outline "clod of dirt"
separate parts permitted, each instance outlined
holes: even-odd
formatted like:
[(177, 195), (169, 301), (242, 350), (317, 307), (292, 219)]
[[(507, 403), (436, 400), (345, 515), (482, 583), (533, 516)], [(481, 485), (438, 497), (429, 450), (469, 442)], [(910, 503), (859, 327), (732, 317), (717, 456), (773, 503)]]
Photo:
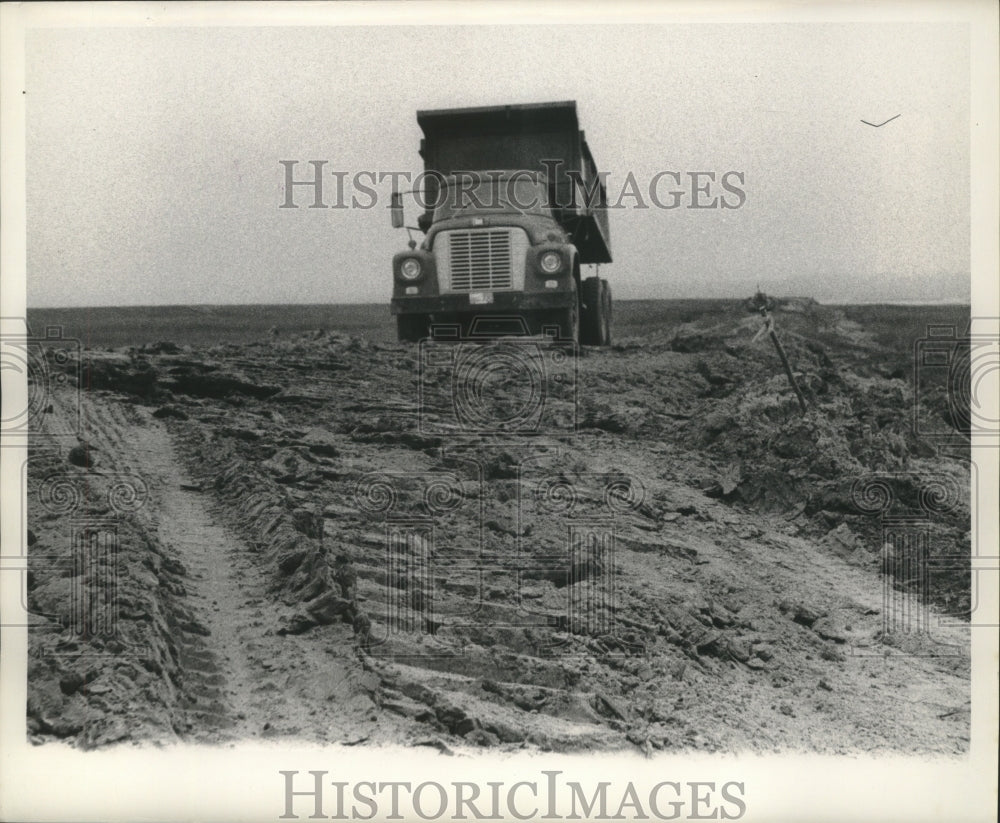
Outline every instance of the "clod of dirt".
[(166, 405), (158, 408), (152, 413), (153, 417), (160, 419), (170, 418), (182, 420), (190, 419), (187, 413), (178, 407), (173, 405)]
[(306, 605), (306, 610), (314, 619), (317, 623), (326, 624), (332, 623), (339, 619), (352, 619), (353, 603), (349, 600), (339, 596), (330, 591)]
[(94, 449), (90, 444), (84, 443), (71, 448), (67, 456), (68, 461), (73, 465), (84, 468), (89, 468), (94, 466), (97, 462), (96, 454)]
[(110, 390), (150, 399), (155, 393), (158, 380), (157, 370), (146, 359), (133, 357), (124, 354), (89, 351), (83, 364), (81, 379), (81, 388), (88, 390)]
[(482, 728), (478, 728), (471, 731), (465, 735), (465, 739), (470, 743), (477, 746), (486, 747), (492, 747), (500, 745), (500, 739), (497, 735)]
[(810, 628), (822, 617), (828, 613), (820, 609), (815, 608), (803, 603), (791, 602), (786, 600), (778, 604), (779, 610), (784, 613), (791, 614), (793, 621)]
[(164, 354), (175, 355), (180, 353), (180, 347), (176, 344), (170, 341), (160, 341), (155, 343), (144, 345), (138, 350), (143, 353), (154, 354)]
[(622, 702), (605, 694), (598, 693), (593, 696), (592, 707), (600, 714), (620, 720), (627, 720), (628, 712)]
[(279, 628), (276, 633), (279, 636), (303, 634), (318, 625), (317, 621), (306, 615), (302, 614), (297, 614), (288, 619), (286, 624)]
[(847, 633), (842, 627), (827, 616), (822, 616), (811, 624), (811, 628), (815, 631), (818, 636), (826, 640), (830, 640), (840, 644), (846, 643), (848, 639)]
[(701, 488), (705, 495), (711, 498), (726, 498), (732, 495), (738, 488), (742, 479), (742, 467), (738, 462), (729, 466), (715, 477), (702, 481)]
[(84, 676), (78, 672), (73, 671), (68, 673), (60, 679), (59, 686), (63, 694), (69, 696), (76, 692), (86, 682)]
[(640, 433), (649, 415), (648, 409), (639, 406), (627, 405), (619, 403), (614, 404), (590, 401), (583, 401), (582, 425), (583, 429), (596, 429), (612, 433), (622, 433), (634, 436)]
[(248, 442), (255, 442), (260, 440), (262, 435), (262, 431), (238, 427), (220, 427), (218, 433), (223, 436)]
[(323, 535), (323, 520), (322, 516), (317, 514), (312, 508), (303, 507), (292, 511), (291, 516), (292, 523), (295, 529), (306, 536), (314, 539), (321, 540)]
[(177, 368), (172, 379), (162, 381), (163, 386), (174, 392), (197, 397), (214, 398), (223, 398), (235, 394), (240, 394), (259, 399), (272, 397), (281, 391), (281, 387), (255, 383), (235, 375), (214, 372), (209, 374), (192, 373)]
[(754, 656), (765, 662), (772, 660), (774, 656), (774, 648), (768, 645), (761, 645), (754, 648)]
[(337, 457), (340, 453), (340, 449), (338, 445), (339, 439), (333, 434), (327, 430), (319, 427), (313, 427), (304, 433), (298, 442), (308, 448), (310, 452), (323, 456), (330, 457)]
[(470, 717), (464, 709), (450, 702), (442, 701), (435, 706), (435, 714), (438, 720), (450, 733), (460, 736), (465, 735), (479, 727), (478, 721), (474, 718)]
[(751, 658), (751, 649), (749, 641), (742, 638), (738, 638), (729, 642), (729, 653), (735, 659), (740, 662), (745, 662)]
[(199, 621), (191, 619), (180, 624), (179, 628), (192, 634), (203, 636), (209, 636), (211, 633), (209, 628)]
[(279, 483), (288, 484), (305, 478), (309, 475), (315, 473), (315, 468), (299, 453), (288, 448), (280, 450), (270, 458), (262, 462), (262, 467), (273, 475)]

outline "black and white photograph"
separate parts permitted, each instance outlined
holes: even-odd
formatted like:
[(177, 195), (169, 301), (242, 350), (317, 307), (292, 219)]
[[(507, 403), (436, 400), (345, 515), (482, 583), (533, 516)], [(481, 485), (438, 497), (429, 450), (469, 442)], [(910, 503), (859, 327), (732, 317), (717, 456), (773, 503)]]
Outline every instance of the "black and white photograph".
[(1000, 307), (998, 303), (997, 8), (977, 1), (951, 4), (639, 4), (369, 3), (3, 4), (2, 463), (0, 817), (5, 820), (508, 820), (996, 820)]

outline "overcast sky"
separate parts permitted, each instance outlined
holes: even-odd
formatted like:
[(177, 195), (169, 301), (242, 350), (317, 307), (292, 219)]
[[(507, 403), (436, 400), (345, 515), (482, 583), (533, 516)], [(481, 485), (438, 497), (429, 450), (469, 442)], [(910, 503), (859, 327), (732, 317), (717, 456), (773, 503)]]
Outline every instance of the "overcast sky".
[[(674, 210), (627, 208), (611, 212), (613, 264), (603, 267), (617, 298), (748, 296), (759, 282), (768, 293), (811, 295), (823, 301), (969, 299), (969, 31), (961, 24), (768, 24), (749, 25), (295, 28), (35, 30), (26, 42), (29, 307), (214, 303), (382, 302), (391, 294), (391, 254), (405, 247), (406, 233), (391, 229), (385, 201), (372, 209), (282, 210), (284, 171), (279, 160), (300, 160), (299, 177), (310, 174), (307, 160), (326, 160), (328, 172), (419, 171), (417, 109), (574, 99), (597, 165), (607, 172), (612, 199), (631, 171), (643, 186), (658, 171), (742, 171), (746, 201), (739, 209), (689, 209), (690, 193)], [(312, 200), (300, 189), (295, 198), (304, 206)]]

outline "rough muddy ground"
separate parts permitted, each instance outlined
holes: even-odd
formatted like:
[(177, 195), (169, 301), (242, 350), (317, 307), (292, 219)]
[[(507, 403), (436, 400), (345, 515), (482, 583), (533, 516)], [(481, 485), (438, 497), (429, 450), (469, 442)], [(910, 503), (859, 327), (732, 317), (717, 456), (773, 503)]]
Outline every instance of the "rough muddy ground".
[(28, 468), (30, 646), (28, 732), (34, 743), (60, 738), (88, 748), (118, 742), (231, 742), (254, 738), (423, 745), (437, 749), (656, 750), (962, 753), (968, 747), (969, 467), (942, 382), (923, 387), (915, 426), (911, 346), (890, 346), (837, 309), (794, 300), (775, 311), (777, 326), (809, 405), (803, 416), (768, 339), (752, 340), (761, 320), (734, 303), (669, 324), (648, 320), (641, 335), (621, 336), (610, 349), (573, 349), (548, 340), (401, 345), (324, 330), (247, 344), (189, 346), (181, 341), (82, 354), (79, 362), (48, 363), (69, 380), (51, 380)]

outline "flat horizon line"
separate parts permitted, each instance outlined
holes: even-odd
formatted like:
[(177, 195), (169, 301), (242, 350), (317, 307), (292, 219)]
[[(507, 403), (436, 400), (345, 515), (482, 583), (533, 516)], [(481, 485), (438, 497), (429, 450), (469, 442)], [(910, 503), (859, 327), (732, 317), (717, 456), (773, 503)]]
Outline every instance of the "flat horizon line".
[[(277, 303), (174, 303), (148, 304), (121, 304), (66, 306), (27, 306), (25, 311), (77, 311), (97, 309), (156, 309), (179, 308), (200, 309), (233, 308), (325, 307), (382, 306), (389, 308), (388, 302), (378, 301), (338, 302), (307, 303), (299, 302)], [(972, 300), (963, 298), (924, 299), (918, 298), (901, 298), (882, 300), (861, 300), (845, 302), (826, 302), (804, 295), (783, 295), (769, 294), (768, 296), (777, 299), (810, 299), (821, 305), (834, 307), (839, 306), (881, 305), (894, 306), (971, 306)], [(617, 303), (661, 302), (672, 303), (697, 301), (710, 302), (745, 301), (748, 297), (728, 297), (616, 298)]]

